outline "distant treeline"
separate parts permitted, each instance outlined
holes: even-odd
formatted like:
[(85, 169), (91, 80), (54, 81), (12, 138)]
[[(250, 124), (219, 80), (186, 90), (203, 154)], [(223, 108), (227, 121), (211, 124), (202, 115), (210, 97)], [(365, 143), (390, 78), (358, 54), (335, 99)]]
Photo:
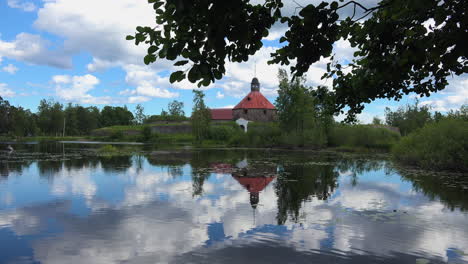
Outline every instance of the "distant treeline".
[(137, 105), (136, 109), (134, 113), (128, 110), (126, 106), (121, 107), (105, 106), (100, 110), (94, 106), (86, 107), (79, 105), (70, 103), (66, 105), (60, 103), (52, 100), (41, 100), (36, 113), (22, 107), (10, 105), (8, 101), (0, 97), (0, 135), (23, 137), (30, 136), (76, 136), (89, 135), (92, 130), (104, 127), (115, 126), (124, 126), (142, 124), (162, 120), (178, 120), (187, 119), (182, 111), (183, 103), (174, 101), (169, 104), (169, 113), (163, 110), (161, 115), (145, 116), (142, 105)]

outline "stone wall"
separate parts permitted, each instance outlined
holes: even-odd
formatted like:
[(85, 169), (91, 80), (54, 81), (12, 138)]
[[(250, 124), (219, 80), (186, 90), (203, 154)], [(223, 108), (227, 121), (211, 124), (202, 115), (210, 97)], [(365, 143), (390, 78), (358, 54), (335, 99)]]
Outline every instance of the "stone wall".
[(277, 117), (276, 110), (270, 109), (234, 109), (233, 112), (233, 119), (236, 120), (240, 118), (243, 118), (250, 121), (266, 122), (270, 122), (278, 120), (277, 119)]

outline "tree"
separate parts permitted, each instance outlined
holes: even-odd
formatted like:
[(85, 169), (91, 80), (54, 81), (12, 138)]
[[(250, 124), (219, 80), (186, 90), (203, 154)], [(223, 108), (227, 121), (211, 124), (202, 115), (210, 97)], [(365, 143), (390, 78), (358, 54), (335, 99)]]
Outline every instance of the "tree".
[[(179, 60), (173, 65), (186, 67), (171, 73), (170, 82), (181, 81), (186, 78), (191, 82), (206, 86), (215, 81), (221, 79), (226, 72), (225, 61), (245, 62), (263, 46), (262, 40), (267, 36), (275, 23), (287, 24), (288, 29), (280, 39), (284, 45), (273, 53), (270, 62), (289, 66), (294, 78), (302, 76), (312, 64), (323, 58), (330, 58), (325, 78), (334, 78), (333, 84), (335, 100), (333, 101), (335, 110), (341, 111), (348, 105), (350, 119), (363, 110), (364, 104), (379, 98), (401, 99), (402, 95), (413, 92), (419, 95), (426, 96), (447, 86), (447, 76), (468, 73), (467, 50), (464, 40), (468, 38), (468, 22), (466, 18), (468, 6), (464, 0), (380, 0), (375, 6), (365, 6), (356, 1), (344, 0), (297, 6), (293, 16), (282, 15), (283, 0), (265, 0), (257, 4), (247, 0), (218, 1), (148, 0), (155, 10), (157, 27), (138, 26), (134, 35), (127, 36), (127, 40), (134, 40), (136, 45), (143, 43), (150, 45), (143, 62), (150, 64), (158, 59)], [(347, 39), (357, 50), (352, 61), (345, 67), (333, 59), (333, 44), (340, 39)]]
[(41, 132), (46, 135), (51, 135), (56, 136), (62, 134), (63, 130), (64, 122), (64, 117), (65, 117), (63, 109), (63, 105), (50, 99), (49, 101), (44, 99), (40, 101), (38, 109), (38, 126)]
[(381, 125), (383, 124), (382, 120), (378, 117), (374, 117), (372, 121), (372, 124), (375, 125)]
[(174, 100), (168, 104), (168, 108), (169, 114), (170, 115), (174, 117), (181, 117), (185, 115), (184, 110), (183, 112), (184, 103), (176, 100)]
[(3, 134), (8, 132), (9, 128), (9, 121), (10, 105), (8, 101), (3, 99), (0, 95), (0, 134)]
[(208, 136), (209, 132), (209, 128), (211, 117), (210, 110), (206, 106), (203, 99), (205, 95), (202, 91), (198, 90), (193, 90), (194, 95), (193, 102), (194, 104), (191, 119), (192, 128), (192, 132), (197, 142), (200, 142)]
[(387, 125), (398, 127), (400, 131), (403, 136), (407, 135), (417, 129), (421, 128), (427, 123), (432, 121), (433, 119), (428, 106), (419, 106), (418, 100), (412, 105), (408, 105), (399, 108), (395, 111), (391, 111), (388, 107), (385, 110), (385, 117)]
[[(278, 113), (281, 129), (288, 133), (295, 132), (294, 138), (300, 139), (300, 145), (304, 144), (307, 139), (312, 137), (315, 139), (324, 138), (328, 128), (333, 119), (327, 107), (327, 104), (321, 104), (329, 99), (324, 97), (320, 101), (316, 94), (318, 90), (327, 89), (324, 87), (319, 87), (315, 90), (305, 86), (305, 78), (297, 78), (290, 82), (286, 70), (280, 68), (278, 75), (280, 82), (278, 92), (278, 96), (275, 103)], [(318, 144), (320, 140), (314, 142)], [(323, 95), (326, 93), (320, 93)]]
[(124, 107), (116, 107), (106, 106), (102, 109), (101, 113), (100, 120), (101, 125), (105, 127), (109, 126), (124, 125), (130, 125), (134, 119), (134, 117), (132, 113), (128, 110), (126, 106)]
[(137, 104), (134, 115), (135, 117), (135, 122), (138, 124), (143, 124), (145, 122), (146, 116), (144, 113), (144, 107), (142, 105), (138, 104)]

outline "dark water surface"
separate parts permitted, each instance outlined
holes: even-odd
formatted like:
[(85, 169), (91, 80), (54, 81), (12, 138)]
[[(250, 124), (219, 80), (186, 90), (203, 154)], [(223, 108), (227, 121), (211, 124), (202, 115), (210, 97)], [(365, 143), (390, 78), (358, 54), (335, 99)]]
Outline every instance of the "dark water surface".
[(159, 151), (144, 149), (140, 154), (112, 156), (97, 155), (95, 150), (101, 146), (53, 143), (49, 144), (15, 145), (14, 153), (0, 152), (0, 263), (271, 263), (468, 263), (468, 175), (433, 174), (401, 171), (385, 160), (333, 154), (316, 153), (232, 150), (176, 151)]

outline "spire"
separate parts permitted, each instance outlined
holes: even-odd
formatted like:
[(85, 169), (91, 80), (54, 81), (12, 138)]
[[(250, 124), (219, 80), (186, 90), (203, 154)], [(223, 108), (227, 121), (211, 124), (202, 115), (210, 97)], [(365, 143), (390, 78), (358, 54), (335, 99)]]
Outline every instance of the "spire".
[(255, 76), (252, 80), (251, 85), (251, 89), (252, 93), (254, 91), (260, 91), (260, 85), (259, 81)]

